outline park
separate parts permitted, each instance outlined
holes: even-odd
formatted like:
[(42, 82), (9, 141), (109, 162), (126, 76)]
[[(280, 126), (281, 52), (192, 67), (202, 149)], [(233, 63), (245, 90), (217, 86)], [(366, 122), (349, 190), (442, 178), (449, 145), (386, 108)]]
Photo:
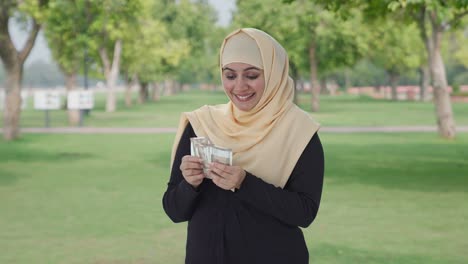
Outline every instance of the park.
[[(26, 134), (17, 142), (0, 142), (1, 230), (0, 246), (2, 250), (0, 262), (6, 263), (183, 263), (186, 224), (173, 224), (162, 209), (161, 198), (168, 180), (170, 151), (174, 133), (131, 134)], [(447, 141), (438, 137), (436, 132), (378, 133), (323, 133), (326, 167), (323, 201), (316, 222), (303, 231), (310, 246), (311, 260), (317, 263), (463, 263), (467, 261), (465, 236), (468, 232), (465, 222), (467, 217), (468, 133), (460, 133), (455, 141)], [(359, 97), (323, 97), (323, 113), (316, 116), (326, 126), (332, 126), (347, 120), (347, 125), (360, 126), (391, 124), (432, 124), (431, 103), (381, 102)], [(96, 126), (98, 122), (107, 127), (147, 127), (162, 123), (165, 128), (177, 125), (179, 111), (196, 108), (205, 102), (220, 103), (225, 101), (224, 92), (194, 91), (164, 97), (157, 103), (141, 106), (126, 112), (104, 115), (104, 98), (97, 101), (96, 108), (85, 121), (86, 125)], [(468, 124), (468, 106), (455, 103), (455, 116), (466, 117), (458, 122)], [(56, 113), (52, 118), (52, 124), (66, 120), (66, 113), (61, 117)], [(42, 115), (38, 124), (32, 116), (26, 119), (33, 125), (42, 125)], [(382, 121), (383, 115), (390, 117), (386, 122)], [(381, 113), (370, 112), (369, 108)]]
[[(229, 101), (219, 79), (218, 49), (223, 36), (234, 28), (248, 26), (263, 28), (284, 43), (290, 57), (290, 74), (296, 84), (294, 102), (321, 125), (319, 132), (325, 155), (325, 172), (322, 199), (317, 217), (310, 227), (302, 229), (310, 253), (310, 263), (394, 263), (417, 264), (468, 263), (468, 224), (468, 101), (468, 56), (468, 5), (457, 1), (447, 1), (448, 7), (436, 1), (389, 1), (383, 6), (361, 6), (362, 1), (290, 1), (233, 1), (237, 5), (229, 25), (216, 25), (216, 10), (206, 1), (131, 1), (121, 6), (115, 1), (75, 1), (76, 5), (57, 0), (1, 3), (1, 7), (32, 18), (30, 31), (43, 30), (58, 70), (46, 73), (47, 80), (34, 74), (42, 70), (20, 61), (12, 63), (7, 51), (23, 54), (21, 48), (11, 51), (5, 47), (4, 31), (0, 32), (0, 49), (3, 66), (0, 70), (0, 127), (3, 137), (0, 141), (0, 263), (184, 263), (188, 223), (173, 223), (165, 213), (161, 201), (169, 180), (171, 152), (180, 115), (206, 105), (224, 104)], [(454, 24), (440, 32), (439, 53), (426, 49), (418, 31), (418, 21), (411, 21), (415, 11), (425, 10), (424, 25), (429, 27), (435, 23), (430, 16), (434, 11)], [(316, 33), (318, 41), (311, 44), (299, 36)], [(72, 93), (84, 94), (85, 103), (76, 103)], [(97, 37), (104, 27), (109, 30), (106, 38)], [(18, 76), (13, 73), (18, 65), (25, 69)], [(0, 14), (0, 29), (4, 26), (5, 14)], [(372, 13), (386, 18), (374, 20)], [(42, 71), (53, 67), (44, 63)], [(434, 28), (426, 34), (438, 33)], [(116, 16), (106, 16), (111, 10)], [(434, 58), (440, 55), (443, 61)]]

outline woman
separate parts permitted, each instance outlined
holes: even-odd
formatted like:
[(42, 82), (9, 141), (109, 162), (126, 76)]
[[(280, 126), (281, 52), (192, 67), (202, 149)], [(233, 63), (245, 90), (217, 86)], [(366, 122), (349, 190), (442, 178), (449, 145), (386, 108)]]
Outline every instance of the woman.
[[(293, 103), (294, 84), (288, 73), (289, 66), (286, 52), (277, 41), (264, 32), (256, 29), (244, 28), (235, 31), (225, 38), (220, 51), (220, 62), (223, 87), (230, 100), (227, 104), (202, 107), (195, 111), (182, 114), (172, 153), (172, 168), (167, 190), (163, 198), (163, 206), (168, 216), (175, 222), (189, 221), (186, 249), (186, 263), (308, 263), (309, 257), (307, 247), (300, 227), (307, 227), (312, 223), (318, 211), (322, 190), (324, 167), (323, 149), (317, 133), (319, 125)], [(190, 137), (208, 137), (215, 145), (233, 149), (233, 166), (216, 163), (211, 163), (209, 175), (205, 177), (200, 159), (190, 155)]]

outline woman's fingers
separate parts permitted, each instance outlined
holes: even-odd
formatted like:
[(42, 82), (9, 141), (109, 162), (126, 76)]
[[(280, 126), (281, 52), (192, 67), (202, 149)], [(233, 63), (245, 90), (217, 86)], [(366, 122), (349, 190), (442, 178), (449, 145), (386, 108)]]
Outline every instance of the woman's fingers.
[(180, 167), (181, 172), (186, 181), (193, 186), (196, 187), (201, 184), (204, 178), (203, 167), (201, 163), (201, 159), (197, 157), (187, 155), (182, 158), (182, 161)]
[(228, 176), (232, 173), (231, 172), (227, 165), (219, 163), (212, 163), (210, 166), (210, 170), (219, 176), (223, 178), (230, 177)]
[(212, 180), (214, 184), (223, 189), (228, 190), (232, 189), (231, 185), (233, 184), (229, 182), (229, 181), (224, 178), (223, 178), (216, 174), (212, 174)]
[(211, 172), (210, 173), (214, 183), (221, 188), (227, 190), (231, 190), (235, 188), (239, 188), (245, 177), (247, 173), (241, 167), (237, 166), (231, 166), (219, 163), (213, 163), (210, 167)]
[(202, 168), (202, 164), (201, 163), (200, 158), (188, 155), (187, 155), (182, 158), (181, 166), (180, 164), (180, 170), (182, 171), (190, 169), (200, 169)]
[(182, 162), (196, 162), (201, 163), (202, 161), (202, 159), (198, 157), (189, 155), (187, 155), (182, 158)]

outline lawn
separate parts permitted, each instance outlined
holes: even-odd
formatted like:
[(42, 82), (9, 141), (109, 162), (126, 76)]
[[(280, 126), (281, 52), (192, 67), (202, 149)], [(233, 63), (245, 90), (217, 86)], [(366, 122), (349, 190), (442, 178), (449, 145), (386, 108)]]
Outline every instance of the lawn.
[[(317, 113), (311, 113), (323, 126), (358, 126), (435, 125), (434, 105), (430, 102), (406, 102), (402, 101), (396, 102), (384, 100), (377, 100), (367, 97), (346, 95), (332, 96), (322, 95), (321, 100), (321, 110)], [(137, 104), (130, 108), (125, 108), (123, 94), (118, 94), (118, 111), (114, 113), (108, 113), (104, 112), (105, 94), (96, 94), (96, 107), (84, 120), (84, 126), (105, 127), (176, 127), (181, 111), (190, 111), (206, 104), (218, 104), (227, 102), (225, 92), (217, 91), (205, 91), (193, 90), (170, 96), (163, 96), (159, 102), (153, 102), (142, 105)], [(30, 98), (29, 107), (21, 113), (21, 127), (44, 127), (45, 112), (32, 109), (32, 99)], [(468, 125), (468, 103), (453, 103), (453, 109), (457, 125)], [(67, 126), (67, 116), (65, 110), (50, 111), (51, 127), (57, 127)], [(306, 110), (310, 110), (310, 94), (300, 94), (299, 99), (299, 105)], [(0, 128), (4, 121), (0, 120)]]
[[(168, 178), (168, 167), (173, 134), (147, 135), (38, 135), (26, 134), (17, 142), (0, 141), (0, 263), (183, 263), (186, 224), (173, 224), (163, 211), (161, 200)], [(326, 155), (326, 172), (323, 199), (318, 217), (311, 227), (304, 230), (311, 257), (311, 263), (442, 263), (468, 263), (468, 226), (466, 222), (468, 215), (468, 134), (460, 134), (455, 141), (445, 141), (430, 133), (366, 134), (345, 134), (321, 133)]]

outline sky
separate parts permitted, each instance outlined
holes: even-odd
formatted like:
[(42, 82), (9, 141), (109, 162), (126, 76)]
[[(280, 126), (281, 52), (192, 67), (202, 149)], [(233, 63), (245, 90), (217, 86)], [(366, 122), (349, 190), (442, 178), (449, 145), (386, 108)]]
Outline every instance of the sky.
[[(51, 54), (46, 41), (41, 30), (36, 40), (35, 44), (32, 50), (25, 63), (28, 65), (35, 61), (41, 60), (45, 62), (52, 62)], [(209, 3), (217, 10), (218, 14), (218, 24), (223, 26), (228, 24), (231, 18), (231, 14), (235, 7), (235, 0), (209, 0)], [(27, 34), (19, 29), (19, 27), (10, 22), (9, 26), (13, 41), (18, 50), (22, 46), (26, 39)]]

